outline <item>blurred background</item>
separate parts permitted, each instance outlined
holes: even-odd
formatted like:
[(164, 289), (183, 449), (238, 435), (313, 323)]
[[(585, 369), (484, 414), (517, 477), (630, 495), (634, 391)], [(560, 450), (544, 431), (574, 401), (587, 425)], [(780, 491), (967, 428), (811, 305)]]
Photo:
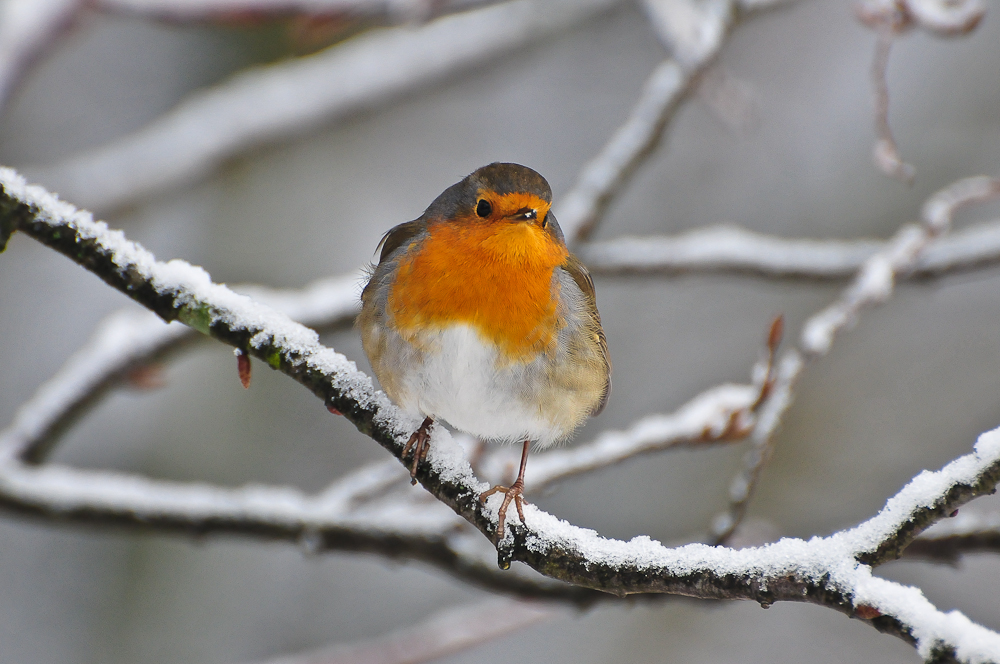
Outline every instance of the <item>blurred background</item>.
[[(165, 260), (180, 257), (206, 268), (216, 281), (294, 288), (365, 264), (387, 228), (417, 216), (439, 192), (482, 164), (499, 160), (523, 163), (546, 175), (558, 200), (627, 115), (651, 69), (667, 55), (638, 4), (626, 2), (483, 65), (372, 108), (240, 154), (196, 182), (96, 213)], [(883, 175), (872, 165), (873, 121), (869, 71), (876, 35), (856, 22), (849, 3), (804, 0), (753, 18), (735, 29), (718, 66), (752, 92), (753, 118), (729, 124), (696, 98), (683, 105), (661, 146), (612, 206), (596, 237), (663, 234), (724, 222), (788, 237), (887, 238), (936, 190), (961, 176), (997, 173), (1000, 157), (1000, 24), (993, 13), (969, 36), (945, 40), (917, 31), (898, 40), (890, 59), (891, 121), (902, 155), (918, 169), (912, 187)], [(34, 522), (0, 514), (0, 664), (241, 663), (384, 634), (487, 595), (435, 569), (360, 555), (307, 555), (294, 546), (229, 538), (192, 539)], [(969, 451), (978, 434), (1000, 424), (1000, 269), (986, 269), (904, 284), (887, 305), (872, 310), (804, 375), (749, 515), (767, 537), (824, 535), (868, 518), (911, 477)], [(316, 51), (356, 27), (283, 20), (186, 23), (85, 11), (25, 73), (0, 119), (0, 161), (61, 192), (54, 165), (138, 130), (198, 90), (223, 82), (243, 68)], [(168, 366), (165, 387), (155, 391), (117, 391), (73, 429), (53, 457), (61, 463), (236, 486), (248, 483), (291, 484), (312, 492), (384, 452), (298, 385), (258, 363), (251, 390), (240, 387), (229, 347), (205, 343)], [(784, 312), (790, 338), (806, 318), (833, 300), (845, 283), (692, 273), (688, 275), (596, 278), (599, 303), (616, 372), (609, 407), (575, 437), (582, 442), (651, 413), (668, 412), (720, 381), (746, 382), (772, 317)], [(698, 602), (667, 597), (664, 601), (609, 602), (452, 655), (446, 662), (915, 662), (912, 647), (832, 611), (809, 605)], [(0, 423), (9, 423), (19, 405), (77, 349), (100, 319), (131, 302), (67, 259), (17, 234), (0, 260)], [(562, 484), (556, 491), (532, 499), (547, 511), (610, 537), (650, 536), (670, 544), (702, 539), (746, 450), (740, 445), (656, 454)], [(957, 608), (989, 628), (1000, 629), (1000, 563), (978, 554), (955, 568), (916, 562), (892, 562), (877, 573), (920, 586), (940, 609)], [(368, 369), (355, 331), (325, 335), (323, 341)], [(1000, 206), (983, 204), (961, 212), (957, 224), (997, 218)]]

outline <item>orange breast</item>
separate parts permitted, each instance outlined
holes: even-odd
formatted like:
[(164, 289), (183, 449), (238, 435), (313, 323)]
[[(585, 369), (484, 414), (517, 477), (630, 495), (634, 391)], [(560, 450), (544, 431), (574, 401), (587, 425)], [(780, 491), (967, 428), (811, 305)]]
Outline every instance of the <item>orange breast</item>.
[(557, 315), (557, 293), (553, 291), (553, 269), (567, 258), (567, 250), (534, 222), (515, 222), (504, 220), (493, 222), (472, 221), (432, 223), (419, 251), (400, 260), (397, 276), (389, 294), (388, 307), (401, 335), (414, 343), (420, 331), (440, 329), (456, 324), (468, 324), (478, 331), (485, 340), (494, 342), (511, 361), (528, 360), (539, 352), (552, 349), (561, 324)]

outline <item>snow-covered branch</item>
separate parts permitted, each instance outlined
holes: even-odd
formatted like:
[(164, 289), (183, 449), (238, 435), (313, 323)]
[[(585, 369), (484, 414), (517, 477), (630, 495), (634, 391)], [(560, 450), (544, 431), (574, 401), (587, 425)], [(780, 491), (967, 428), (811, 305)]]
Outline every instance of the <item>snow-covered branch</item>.
[[(671, 550), (644, 536), (621, 542), (570, 525), (528, 504), (525, 523), (514, 525), (497, 545), (503, 567), (517, 560), (546, 575), (585, 588), (612, 594), (667, 593), (706, 598), (750, 599), (766, 605), (778, 601), (806, 601), (834, 608), (913, 643), (924, 658), (964, 661), (1000, 661), (1000, 636), (974, 624), (958, 612), (940, 613), (918, 591), (873, 576), (869, 567), (896, 557), (919, 532), (977, 496), (992, 492), (1000, 478), (1000, 430), (982, 435), (973, 452), (954, 461), (938, 472), (923, 472), (887, 503), (880, 514), (855, 528), (811, 541), (788, 539), (763, 547), (738, 550), (694, 544)], [(262, 359), (299, 381), (399, 459), (406, 438), (417, 423), (402, 414), (344, 357), (321, 345), (314, 333), (272, 309), (211, 282), (206, 272), (181, 261), (162, 263), (118, 232), (4, 169), (0, 173), (0, 240), (18, 230), (61, 252), (168, 320), (181, 320), (196, 329)], [(388, 552), (387, 538), (379, 538), (378, 508), (361, 521), (369, 536), (338, 530), (355, 519), (362, 508), (344, 508), (343, 495), (358, 495), (387, 480), (383, 475), (356, 481), (354, 488), (309, 498), (287, 490), (251, 488), (228, 491), (127, 477), (81, 478), (72, 470), (55, 466), (27, 467), (14, 457), (4, 457), (0, 469), (5, 495), (19, 497), (10, 507), (55, 516), (80, 519), (94, 518), (87, 505), (105, 505), (108, 522), (135, 521), (189, 530), (191, 522), (225, 525), (250, 505), (271, 515), (259, 528), (264, 536), (295, 539), (311, 550), (344, 536), (355, 549)], [(477, 479), (450, 435), (436, 428), (428, 464), (418, 467), (417, 477), (427, 490), (488, 537), (495, 535), (497, 499), (482, 506), (477, 495), (488, 486)], [(863, 304), (884, 299), (895, 273), (910, 265), (932, 231), (929, 225), (901, 232), (887, 250), (871, 258), (842, 299), (854, 308), (834, 317), (826, 310), (807, 325), (803, 345), (820, 354), (827, 348), (814, 339), (832, 337)], [(423, 509), (417, 513), (384, 515), (396, 534), (404, 523), (416, 537), (405, 545), (428, 548), (427, 558), (455, 555), (450, 546), (427, 544), (426, 531), (439, 532), (438, 512)], [(774, 430), (766, 418), (778, 416), (783, 409), (768, 406), (788, 400), (775, 388), (760, 414), (759, 432)], [(779, 365), (776, 385), (792, 382), (787, 356)], [(304, 512), (313, 520), (305, 525), (296, 518)], [(485, 566), (467, 576), (486, 575)], [(513, 574), (509, 584), (521, 583)], [(88, 503), (75, 502), (84, 494)]]
[[(760, 392), (760, 386), (725, 384), (710, 389), (696, 396), (673, 413), (653, 415), (642, 418), (626, 430), (605, 432), (590, 443), (576, 445), (567, 449), (558, 449), (536, 454), (526, 472), (526, 484), (531, 492), (538, 491), (562, 479), (619, 463), (637, 455), (687, 445), (702, 445), (737, 441), (749, 431), (754, 421), (753, 405)], [(503, 478), (501, 473), (486, 466), (482, 469), (490, 478)], [(508, 462), (514, 460), (512, 454), (503, 454)]]
[(657, 147), (671, 118), (681, 103), (690, 93), (708, 67), (713, 63), (738, 19), (753, 9), (770, 6), (775, 3), (747, 4), (726, 0), (697, 3), (686, 0), (650, 0), (645, 3), (653, 25), (673, 56), (660, 64), (647, 79), (643, 91), (624, 124), (615, 132), (596, 157), (583, 166), (574, 186), (554, 207), (567, 238), (578, 241), (587, 240), (612, 199), (625, 185), (633, 173)]
[(374, 30), (310, 56), (246, 70), (210, 90), (194, 93), (171, 111), (139, 131), (97, 149), (33, 173), (33, 178), (88, 208), (106, 210), (168, 188), (196, 180), (231, 155), (255, 146), (298, 134), (425, 87), (553, 34), (615, 5), (621, 0), (517, 0), (444, 17), (420, 26)]
[(876, 165), (886, 174), (911, 183), (915, 175), (915, 168), (901, 158), (889, 121), (889, 91), (887, 79), (888, 62), (893, 43), (900, 34), (913, 27), (919, 27), (933, 34), (948, 37), (967, 34), (977, 26), (985, 14), (985, 3), (981, 0), (869, 0), (856, 6), (856, 12), (860, 21), (878, 33), (870, 74), (874, 95), (876, 141), (873, 154)]
[[(115, 313), (103, 321), (88, 342), (70, 358), (66, 365), (20, 408), (11, 426), (0, 433), (0, 448), (25, 462), (38, 463), (45, 457), (59, 434), (75, 420), (78, 415), (91, 407), (119, 382), (133, 378), (135, 371), (161, 361), (168, 355), (201, 338), (193, 329), (177, 322), (167, 324), (151, 312), (128, 309)], [(325, 330), (351, 324), (358, 308), (357, 290), (361, 274), (351, 274), (319, 280), (301, 290), (276, 290), (254, 286), (234, 287), (313, 329)]]
[(966, 34), (975, 28), (985, 16), (986, 4), (983, 0), (867, 0), (856, 7), (858, 17), (864, 24), (877, 29), (886, 24), (896, 24), (901, 28), (918, 27), (938, 36), (947, 37)]
[[(734, 226), (716, 226), (696, 229), (673, 236), (624, 237), (581, 244), (576, 251), (592, 272), (598, 274), (630, 274), (690, 272), (697, 271), (750, 273), (768, 277), (789, 278), (839, 279), (853, 276), (869, 258), (886, 247), (886, 241), (866, 238), (854, 240), (785, 238), (758, 233)], [(1000, 220), (974, 225), (932, 240), (921, 254), (912, 270), (902, 277), (928, 277), (1000, 262)]]
[(892, 295), (898, 276), (912, 273), (930, 244), (949, 230), (954, 213), (958, 208), (1000, 195), (1000, 179), (977, 175), (959, 180), (933, 194), (923, 205), (921, 224), (906, 224), (878, 251), (866, 259), (853, 280), (836, 301), (812, 316), (804, 323), (797, 348), (788, 350), (778, 363), (777, 374), (771, 394), (760, 410), (757, 423), (750, 435), (751, 449), (745, 454), (743, 467), (731, 483), (729, 508), (715, 517), (711, 528), (714, 541), (724, 542), (733, 534), (745, 515), (747, 507), (764, 468), (772, 455), (774, 435), (784, 413), (792, 403), (793, 389), (810, 359), (828, 354), (836, 335), (854, 325), (864, 307), (885, 302)]
[(814, 316), (804, 325), (801, 341), (803, 349), (808, 355), (823, 355), (828, 352), (835, 334), (853, 324), (862, 307), (883, 302), (891, 296), (897, 275), (911, 272), (933, 238), (948, 230), (954, 210), (971, 202), (983, 200), (1000, 192), (1000, 179), (978, 176), (957, 181), (933, 195), (924, 206), (924, 223), (920, 225), (908, 224), (903, 226), (882, 250), (866, 260), (853, 283), (843, 293), (839, 300)]

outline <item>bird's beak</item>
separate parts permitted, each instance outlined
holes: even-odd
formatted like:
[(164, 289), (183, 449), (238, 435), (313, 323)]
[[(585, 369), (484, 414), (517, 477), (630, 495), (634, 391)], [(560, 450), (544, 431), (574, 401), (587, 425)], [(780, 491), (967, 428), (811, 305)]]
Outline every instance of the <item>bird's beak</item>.
[(515, 221), (530, 221), (537, 218), (537, 209), (526, 207), (520, 209), (512, 215), (509, 218)]

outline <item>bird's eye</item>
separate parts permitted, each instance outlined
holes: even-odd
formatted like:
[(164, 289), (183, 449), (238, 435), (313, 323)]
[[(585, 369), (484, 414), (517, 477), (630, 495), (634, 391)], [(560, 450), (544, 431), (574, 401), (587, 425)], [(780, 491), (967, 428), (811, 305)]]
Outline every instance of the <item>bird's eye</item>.
[(488, 201), (484, 199), (479, 199), (476, 209), (477, 216), (484, 218), (490, 215), (492, 211), (492, 206)]

